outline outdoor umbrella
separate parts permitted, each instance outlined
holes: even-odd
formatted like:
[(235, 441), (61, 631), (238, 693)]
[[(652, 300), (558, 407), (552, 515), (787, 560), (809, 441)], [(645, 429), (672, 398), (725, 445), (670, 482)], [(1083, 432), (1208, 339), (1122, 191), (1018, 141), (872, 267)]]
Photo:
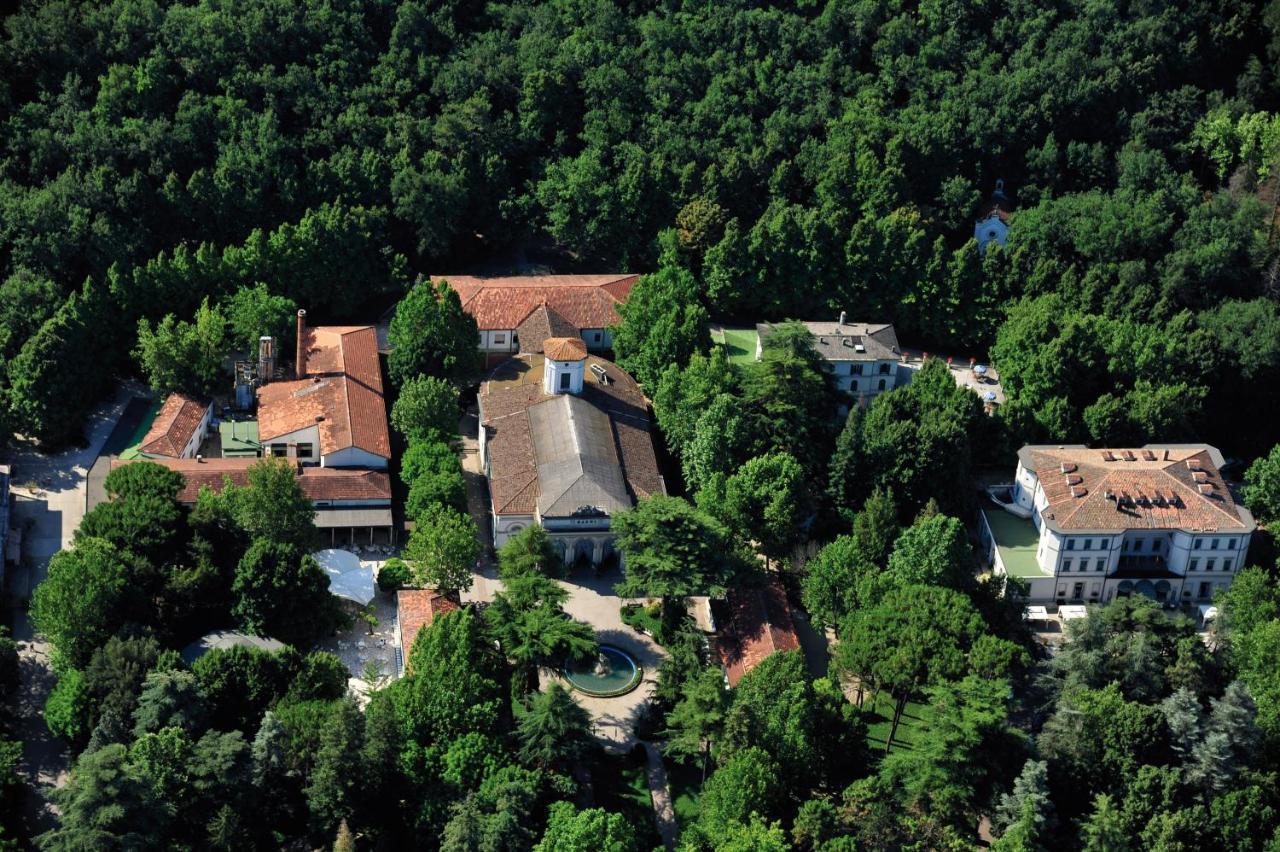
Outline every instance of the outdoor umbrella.
[(329, 592), (335, 596), (351, 600), (363, 606), (371, 602), (376, 594), (372, 566), (364, 566), (357, 557), (349, 551), (338, 549), (325, 549), (311, 555), (329, 577)]

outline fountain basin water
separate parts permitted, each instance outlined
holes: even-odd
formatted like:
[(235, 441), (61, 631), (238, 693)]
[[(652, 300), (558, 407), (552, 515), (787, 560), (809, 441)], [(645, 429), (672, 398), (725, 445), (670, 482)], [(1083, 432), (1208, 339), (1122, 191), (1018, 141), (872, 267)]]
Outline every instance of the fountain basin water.
[(639, 665), (627, 652), (610, 645), (599, 645), (597, 656), (583, 660), (569, 660), (564, 667), (564, 675), (572, 687), (585, 694), (596, 697), (613, 697), (623, 695), (635, 689), (642, 679), (643, 671)]

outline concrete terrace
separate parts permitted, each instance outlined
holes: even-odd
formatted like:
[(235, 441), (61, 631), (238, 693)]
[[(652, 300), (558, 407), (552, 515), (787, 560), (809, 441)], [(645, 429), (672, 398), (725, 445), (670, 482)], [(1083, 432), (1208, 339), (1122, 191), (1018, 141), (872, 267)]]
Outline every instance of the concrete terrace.
[(1020, 578), (1037, 578), (1046, 576), (1040, 569), (1036, 559), (1038, 543), (1038, 533), (1030, 520), (1019, 518), (999, 508), (992, 507), (981, 510), (992, 533), (1002, 562), (1008, 576)]

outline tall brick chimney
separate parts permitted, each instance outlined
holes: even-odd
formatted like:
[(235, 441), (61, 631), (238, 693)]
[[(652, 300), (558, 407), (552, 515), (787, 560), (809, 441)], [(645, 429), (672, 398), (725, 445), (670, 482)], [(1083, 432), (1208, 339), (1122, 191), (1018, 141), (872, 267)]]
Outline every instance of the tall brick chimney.
[(297, 313), (296, 346), (296, 379), (306, 378), (307, 372), (306, 353), (307, 349), (306, 342), (306, 309), (299, 309)]

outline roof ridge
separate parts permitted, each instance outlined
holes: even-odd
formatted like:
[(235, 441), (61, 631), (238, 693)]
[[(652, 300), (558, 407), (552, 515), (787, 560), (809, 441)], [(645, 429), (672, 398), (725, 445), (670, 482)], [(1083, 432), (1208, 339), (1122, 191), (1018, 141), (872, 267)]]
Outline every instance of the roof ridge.
[[(1178, 487), (1194, 494), (1196, 498), (1207, 504), (1212, 508), (1218, 511), (1238, 525), (1243, 525), (1237, 511), (1237, 513), (1228, 512), (1224, 506), (1219, 505), (1213, 501), (1207, 499), (1207, 495), (1203, 494), (1177, 479), (1169, 470), (1180, 462), (1175, 461), (1159, 470)], [(1226, 488), (1225, 478), (1223, 478), (1223, 487)], [(1220, 471), (1218, 476), (1221, 478)]]

